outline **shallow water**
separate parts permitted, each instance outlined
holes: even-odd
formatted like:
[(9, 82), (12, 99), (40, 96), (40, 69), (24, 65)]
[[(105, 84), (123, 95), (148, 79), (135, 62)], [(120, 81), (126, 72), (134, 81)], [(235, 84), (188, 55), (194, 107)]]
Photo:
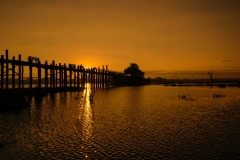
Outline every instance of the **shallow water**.
[[(106, 90), (96, 90), (93, 103), (89, 101), (90, 88), (80, 92), (73, 92), (50, 94), (41, 98), (32, 98), (32, 102), (29, 108), (16, 112), (4, 112), (0, 113), (0, 159), (80, 159), (84, 158), (97, 159), (117, 159), (121, 158), (132, 159), (239, 159), (240, 153), (240, 88), (234, 87), (221, 88), (213, 87), (169, 87), (157, 85), (149, 85), (151, 86), (133, 87), (123, 87)], [(177, 95), (188, 95), (192, 96), (190, 100), (183, 99), (179, 99)], [(217, 98), (213, 98), (213, 94), (224, 94), (225, 97)]]

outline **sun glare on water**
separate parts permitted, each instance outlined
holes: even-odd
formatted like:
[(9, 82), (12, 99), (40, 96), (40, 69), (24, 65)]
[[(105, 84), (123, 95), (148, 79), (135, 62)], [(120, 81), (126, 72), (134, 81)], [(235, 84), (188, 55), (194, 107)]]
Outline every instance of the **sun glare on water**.
[(93, 109), (91, 105), (90, 98), (91, 91), (90, 84), (87, 83), (85, 86), (81, 100), (79, 106), (79, 114), (78, 118), (79, 122), (80, 123), (82, 127), (82, 131), (83, 139), (87, 139), (86, 140), (90, 138), (92, 134), (93, 124)]

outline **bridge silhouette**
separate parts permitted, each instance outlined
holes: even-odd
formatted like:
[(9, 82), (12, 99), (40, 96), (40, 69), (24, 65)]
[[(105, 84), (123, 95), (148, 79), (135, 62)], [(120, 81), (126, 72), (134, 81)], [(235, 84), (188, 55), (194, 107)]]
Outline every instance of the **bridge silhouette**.
[[(84, 85), (87, 83), (91, 83), (91, 86), (95, 88), (108, 88), (127, 85), (129, 80), (130, 76), (123, 73), (109, 70), (107, 64), (104, 68), (104, 66), (96, 68), (85, 68), (81, 65), (70, 64), (66, 65), (66, 63), (62, 64), (56, 64), (54, 60), (50, 63), (46, 61), (42, 64), (39, 58), (30, 56), (28, 58), (26, 62), (22, 60), (21, 53), (16, 60), (14, 55), (10, 60), (8, 54), (8, 50), (5, 50), (5, 56), (1, 54), (0, 65), (0, 92), (4, 93), (19, 94), (29, 95), (33, 95), (41, 93), (53, 92), (72, 91), (80, 90), (84, 89)], [(33, 70), (35, 70), (37, 76), (33, 76)], [(28, 76), (24, 76), (24, 72), (28, 74)]]

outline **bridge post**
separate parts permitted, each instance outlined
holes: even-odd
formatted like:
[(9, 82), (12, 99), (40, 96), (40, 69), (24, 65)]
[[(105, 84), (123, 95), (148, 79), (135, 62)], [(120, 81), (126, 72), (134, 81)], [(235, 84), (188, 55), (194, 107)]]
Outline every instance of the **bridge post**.
[(8, 84), (9, 72), (8, 59), (8, 50), (5, 51), (6, 61), (6, 84), (5, 88), (8, 89)]
[(65, 87), (65, 65), (66, 64), (62, 65), (62, 87)]
[(81, 83), (81, 87), (84, 87), (84, 67), (83, 66), (79, 66), (81, 67), (81, 81), (80, 79)]
[[(32, 89), (32, 62), (29, 61), (29, 86), (30, 84), (29, 88)], [(32, 59), (30, 57), (30, 55), (28, 59)]]
[(65, 86), (64, 85), (63, 72), (63, 65), (61, 63), (61, 87)]
[(15, 56), (13, 56), (12, 63), (12, 88), (15, 89)]
[(78, 64), (77, 69), (77, 86), (79, 89), (79, 74), (80, 66)]
[(99, 66), (98, 69), (98, 88), (101, 88), (101, 70)]
[(57, 66), (57, 64), (54, 66), (55, 70), (54, 68), (55, 78), (55, 87), (58, 87), (58, 82), (59, 70), (59, 66)]
[(72, 67), (73, 66), (69, 65), (69, 75), (70, 83), (70, 87), (72, 87)]
[(47, 69), (48, 65), (48, 64), (46, 60), (44, 68), (45, 70), (45, 88), (48, 88), (48, 67)]
[(76, 65), (74, 65), (73, 68), (73, 79), (74, 77), (73, 82), (73, 87), (76, 87)]
[(91, 82), (91, 69), (88, 68), (87, 71), (87, 82)]
[(101, 88), (104, 88), (104, 72), (105, 74), (104, 65), (102, 68), (101, 80), (102, 84)]
[(4, 55), (1, 55), (1, 89), (4, 89)]
[(64, 65), (64, 87), (67, 87), (68, 86), (67, 75), (67, 68), (65, 62)]
[(21, 74), (22, 76), (21, 70), (22, 66), (21, 65), (21, 54), (19, 54), (18, 59), (18, 65), (19, 63), (18, 68), (18, 88), (21, 88)]
[(87, 72), (85, 68), (83, 68), (83, 85), (84, 87), (87, 80), (87, 73), (85, 72)]
[(80, 87), (84, 87), (83, 84), (83, 67), (84, 66), (80, 65)]
[(53, 59), (51, 69), (52, 78), (51, 76), (52, 82), (52, 88), (55, 88), (55, 62)]
[(108, 77), (109, 79), (108, 75), (109, 77), (108, 72), (108, 65), (106, 65), (105, 78), (105, 88), (108, 88)]
[(49, 81), (50, 85), (50, 88), (52, 88), (52, 76), (53, 78), (52, 73), (52, 65), (50, 63), (50, 69), (49, 67), (50, 73), (50, 83)]
[(59, 65), (59, 87), (62, 87), (62, 67), (60, 62)]
[(109, 87), (111, 87), (112, 83), (112, 75), (113, 77), (111, 70), (109, 73)]
[(83, 81), (82, 82), (84, 83), (82, 84), (84, 88), (85, 87), (86, 77), (86, 70), (83, 66), (83, 73), (82, 78), (83, 76)]
[(21, 72), (22, 70), (21, 74), (22, 72), (21, 78), (22, 76), (22, 88), (24, 88), (24, 66), (22, 64), (21, 69), (22, 67)]
[(38, 88), (41, 88), (41, 63), (42, 62), (38, 61)]
[(100, 67), (98, 67), (97, 72), (97, 88), (100, 88)]
[(94, 67), (93, 73), (93, 77), (94, 89), (96, 88), (96, 68)]
[(90, 78), (90, 82), (92, 85), (93, 81), (93, 68), (91, 68), (90, 71), (89, 76)]

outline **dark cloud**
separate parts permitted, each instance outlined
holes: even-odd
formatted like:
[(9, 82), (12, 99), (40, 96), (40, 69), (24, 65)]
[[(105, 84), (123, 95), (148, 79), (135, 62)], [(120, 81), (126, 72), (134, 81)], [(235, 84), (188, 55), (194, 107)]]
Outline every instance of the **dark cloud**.
[(202, 1), (196, 0), (194, 0), (190, 2), (192, 3), (187, 3), (185, 0), (185, 4), (191, 4), (191, 8), (195, 10), (195, 11), (206, 12), (235, 12), (235, 11), (239, 12), (240, 2), (239, 0), (228, 0), (230, 1), (222, 0), (210, 0), (212, 1), (204, 0), (200, 0)]
[(232, 62), (234, 60), (220, 60), (219, 63), (223, 63)]

